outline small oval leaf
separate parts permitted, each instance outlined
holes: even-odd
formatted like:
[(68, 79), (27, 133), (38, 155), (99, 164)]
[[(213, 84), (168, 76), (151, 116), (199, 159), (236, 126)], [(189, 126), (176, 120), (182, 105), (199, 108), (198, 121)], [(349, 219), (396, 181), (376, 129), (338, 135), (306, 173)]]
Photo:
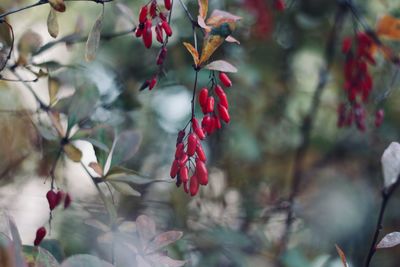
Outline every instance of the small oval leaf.
[(205, 66), (206, 69), (218, 71), (225, 72), (229, 72), (236, 73), (238, 69), (231, 64), (226, 61), (222, 60), (216, 60), (218, 61), (214, 61)]
[(82, 157), (82, 152), (77, 148), (73, 145), (72, 144), (68, 144), (64, 146), (63, 147), (64, 151), (68, 158), (75, 162), (80, 162), (80, 161)]
[(65, 12), (66, 8), (64, 1), (65, 0), (48, 0), (48, 1), (52, 8), (59, 12)]
[(185, 42), (183, 42), (184, 45), (191, 55), (192, 55), (195, 65), (198, 66), (199, 62), (199, 54), (197, 50), (189, 43)]
[(390, 248), (396, 246), (400, 244), (400, 232), (393, 232), (389, 234), (388, 234), (378, 243), (377, 248), (379, 249), (386, 248)]
[(87, 61), (92, 61), (95, 59), (100, 40), (101, 34), (102, 25), (104, 10), (104, 6), (103, 9), (101, 13), (97, 19), (96, 20), (89, 34), (86, 44), (86, 51), (85, 56)]
[(47, 25), (49, 34), (54, 38), (55, 38), (58, 36), (59, 32), (59, 26), (58, 22), (57, 13), (53, 8), (51, 8), (47, 19)]
[(400, 144), (396, 142), (392, 142), (386, 149), (383, 154), (381, 160), (383, 172), (384, 180), (384, 184), (385, 188), (387, 188), (397, 182), (399, 174), (400, 174)]

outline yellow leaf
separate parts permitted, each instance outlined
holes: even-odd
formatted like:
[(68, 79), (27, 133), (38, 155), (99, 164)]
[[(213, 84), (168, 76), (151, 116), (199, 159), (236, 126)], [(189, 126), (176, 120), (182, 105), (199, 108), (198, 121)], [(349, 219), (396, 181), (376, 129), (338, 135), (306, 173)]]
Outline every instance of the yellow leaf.
[(36, 52), (41, 46), (42, 44), (42, 39), (40, 35), (35, 32), (31, 30), (26, 30), (28, 31), (24, 32), (20, 39), (18, 43), (18, 50), (20, 54), (20, 56), (19, 54), (21, 60), (26, 61), (28, 56), (32, 53)]
[(101, 32), (104, 11), (104, 7), (103, 6), (103, 10), (99, 16), (96, 20), (89, 34), (86, 44), (86, 51), (85, 56), (87, 61), (92, 61), (95, 59), (97, 50), (99, 45)]
[(48, 0), (48, 1), (52, 8), (59, 12), (65, 12), (66, 8), (64, 1), (65, 0)]
[(203, 18), (204, 19), (206, 18), (208, 10), (208, 0), (198, 0), (199, 8), (199, 16)]
[(376, 26), (376, 32), (378, 36), (394, 40), (400, 40), (400, 19), (394, 17), (389, 15), (385, 15), (379, 19)]
[(58, 93), (60, 86), (60, 84), (58, 80), (53, 78), (49, 77), (48, 82), (48, 88), (50, 101), (50, 105), (51, 105), (55, 103), (57, 99), (56, 97)]
[(49, 117), (52, 123), (60, 137), (64, 137), (65, 136), (65, 132), (63, 127), (61, 123), (60, 116), (59, 112), (51, 111), (47, 114), (49, 114)]
[(75, 162), (80, 162), (80, 161), (82, 157), (82, 152), (77, 148), (71, 144), (68, 144), (63, 146), (64, 151), (68, 158)]
[(59, 30), (59, 26), (58, 22), (57, 15), (56, 11), (52, 8), (51, 7), (47, 20), (47, 25), (49, 34), (54, 38), (55, 38), (58, 36)]
[(197, 67), (199, 64), (199, 56), (198, 52), (190, 43), (184, 42), (183, 43), (184, 45), (189, 52), (192, 56), (195, 64)]
[(209, 34), (204, 39), (202, 51), (200, 59), (199, 64), (201, 64), (207, 61), (220, 45), (224, 42), (224, 38), (219, 35)]

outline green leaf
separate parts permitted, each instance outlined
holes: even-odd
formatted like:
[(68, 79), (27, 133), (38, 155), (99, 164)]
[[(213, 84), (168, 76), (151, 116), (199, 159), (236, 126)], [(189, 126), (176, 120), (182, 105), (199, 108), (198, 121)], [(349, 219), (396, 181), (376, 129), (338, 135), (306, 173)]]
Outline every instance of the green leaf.
[(92, 61), (94, 60), (96, 56), (97, 50), (99, 46), (101, 34), (102, 24), (104, 12), (104, 5), (101, 13), (97, 19), (96, 20), (89, 34), (86, 44), (86, 51), (85, 56), (87, 61)]
[(80, 162), (80, 161), (82, 157), (82, 152), (77, 148), (73, 145), (72, 144), (68, 144), (63, 146), (63, 149), (68, 158), (75, 162)]
[(61, 264), (61, 267), (113, 267), (113, 265), (100, 259), (96, 257), (95, 256), (82, 254), (83, 255), (78, 255), (72, 256), (70, 257)]

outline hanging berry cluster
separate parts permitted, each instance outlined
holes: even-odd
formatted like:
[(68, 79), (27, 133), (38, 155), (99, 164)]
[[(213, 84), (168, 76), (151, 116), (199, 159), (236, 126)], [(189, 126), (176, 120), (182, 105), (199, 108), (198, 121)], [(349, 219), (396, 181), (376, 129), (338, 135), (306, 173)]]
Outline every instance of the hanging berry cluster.
[[(70, 206), (72, 200), (70, 194), (65, 192), (61, 190), (56, 191), (52, 189), (46, 193), (46, 198), (48, 202), (50, 211), (50, 223), (51, 225), (52, 215), (52, 211), (58, 206), (62, 203), (65, 210), (66, 209)], [(43, 226), (37, 229), (35, 238), (34, 242), (34, 246), (39, 246), (39, 245), (47, 234), (46, 228)]]
[[(365, 121), (366, 117), (365, 103), (367, 102), (373, 87), (373, 80), (368, 67), (376, 64), (372, 54), (374, 42), (367, 33), (359, 32), (352, 40), (352, 37), (346, 37), (342, 43), (342, 53), (346, 55), (346, 60), (344, 68), (344, 76), (345, 80), (344, 87), (347, 96), (348, 104), (341, 103), (338, 108), (338, 127), (342, 127), (351, 126), (354, 121), (358, 130), (363, 131), (367, 130)], [(378, 110), (375, 119), (375, 124), (378, 128), (381, 124), (383, 119), (383, 110)]]
[[(192, 117), (189, 123), (190, 129), (186, 135), (186, 128), (180, 131), (177, 138), (175, 157), (171, 167), (170, 174), (171, 178), (177, 178), (176, 184), (179, 188), (183, 183), (183, 188), (186, 193), (190, 193), (191, 196), (195, 196), (198, 192), (199, 186), (208, 184), (208, 171), (205, 164), (207, 159), (202, 146), (201, 141), (206, 139), (206, 135), (210, 135), (217, 130), (222, 128), (221, 120), (226, 123), (230, 123), (229, 106), (227, 97), (224, 90), (216, 81), (214, 75), (212, 75), (212, 88), (215, 96), (212, 95), (212, 91), (205, 87), (200, 90), (198, 97), (199, 104), (202, 110), (203, 117), (200, 125), (193, 111)], [(228, 76), (224, 73), (220, 71), (219, 78), (222, 84), (226, 87), (231, 87), (232, 83)]]
[[(172, 37), (172, 30), (169, 23), (168, 19), (167, 19), (172, 8), (172, 0), (164, 0), (164, 8), (159, 6), (156, 0), (152, 0), (151, 2), (141, 7), (139, 15), (139, 25), (136, 30), (135, 34), (137, 38), (142, 38), (144, 44), (146, 48), (150, 48), (152, 46), (153, 38), (153, 28), (154, 28), (156, 39), (162, 46), (159, 52), (156, 60), (156, 64), (158, 65), (160, 70), (161, 70), (165, 60), (167, 54), (167, 50), (166, 45), (168, 41), (168, 37)], [(140, 90), (147, 88), (151, 90), (154, 88), (157, 82), (160, 71), (159, 71), (150, 79), (145, 81)]]

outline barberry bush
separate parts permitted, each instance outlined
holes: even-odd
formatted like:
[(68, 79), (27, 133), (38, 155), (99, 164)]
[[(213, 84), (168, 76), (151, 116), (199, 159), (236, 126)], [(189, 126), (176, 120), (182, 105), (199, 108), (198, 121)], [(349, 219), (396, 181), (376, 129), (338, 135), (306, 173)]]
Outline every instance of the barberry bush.
[(76, 266), (274, 266), (279, 267), (398, 266), (397, 246), (400, 242), (398, 215), (395, 208), (400, 171), (400, 154), (398, 112), (400, 18), (396, 1), (331, 0), (327, 1), (271, 0), (208, 1), (164, 0), (137, 1), (123, 0), (1, 0), (0, 10), (0, 204), (2, 209), (0, 228), (0, 267), (53, 266), (69, 267)]

